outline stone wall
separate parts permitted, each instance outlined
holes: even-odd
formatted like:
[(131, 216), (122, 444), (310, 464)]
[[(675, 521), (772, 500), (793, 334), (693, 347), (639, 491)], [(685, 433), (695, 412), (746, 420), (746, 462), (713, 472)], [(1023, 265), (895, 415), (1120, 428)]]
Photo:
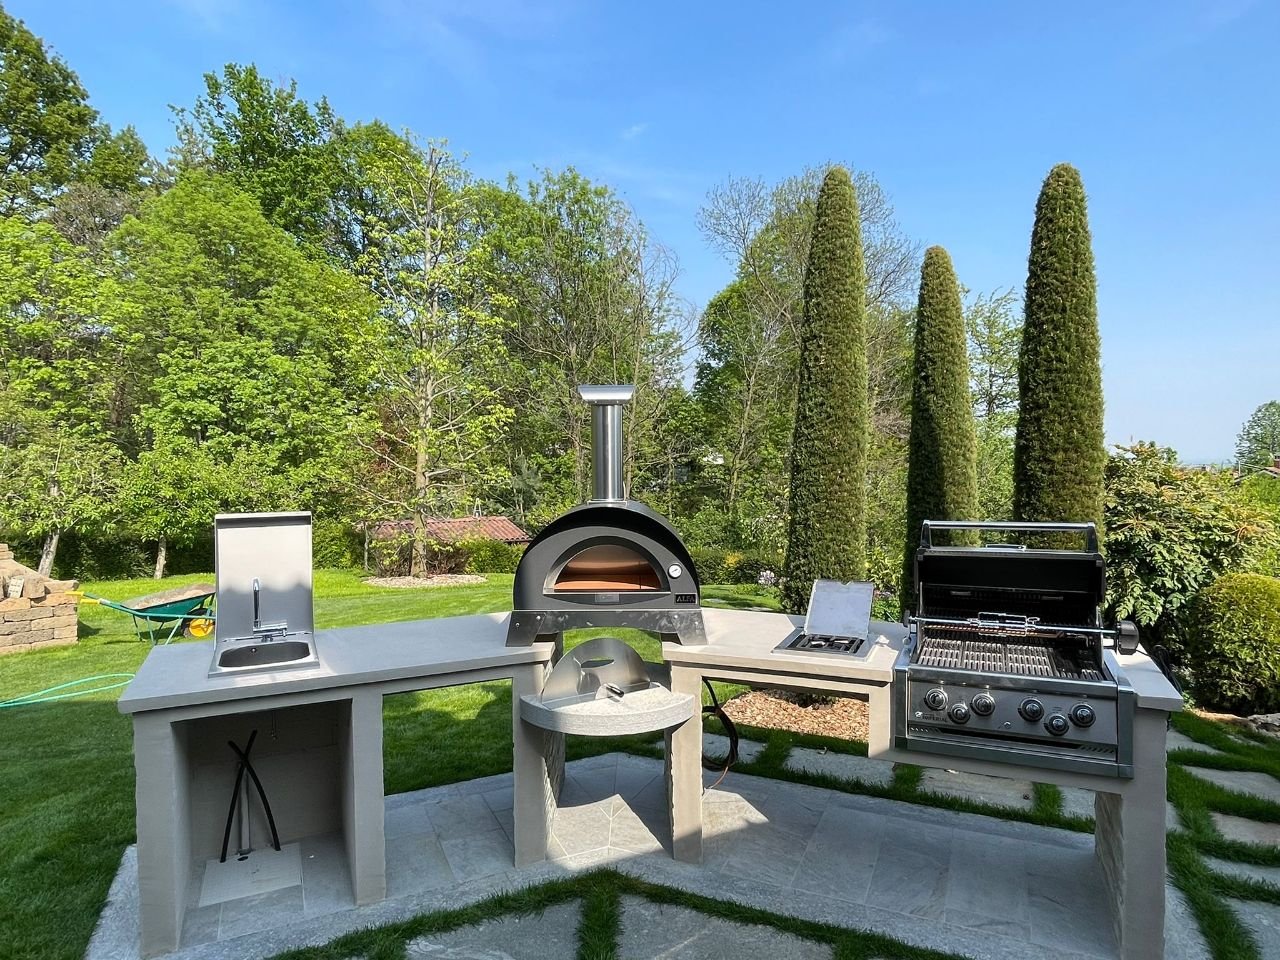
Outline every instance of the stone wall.
[(72, 592), (78, 589), (78, 581), (62, 581), (50, 579), (15, 561), (8, 545), (0, 543), (0, 655), (74, 643), (77, 639), (79, 596)]

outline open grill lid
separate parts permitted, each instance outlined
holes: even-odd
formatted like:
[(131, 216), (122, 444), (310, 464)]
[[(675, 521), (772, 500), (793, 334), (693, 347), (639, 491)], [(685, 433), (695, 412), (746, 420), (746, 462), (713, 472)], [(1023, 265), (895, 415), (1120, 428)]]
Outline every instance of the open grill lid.
[[(1094, 524), (924, 521), (915, 561), (916, 615), (925, 617), (974, 616), (985, 613), (1039, 618), (1048, 624), (1057, 616), (1064, 618), (1063, 625), (1094, 626), (1105, 596), (1105, 562), (1099, 548)], [(1071, 533), (1084, 535), (1084, 550), (1038, 548), (1017, 544), (973, 546), (934, 546), (932, 534), (937, 530), (981, 531), (1029, 533)]]

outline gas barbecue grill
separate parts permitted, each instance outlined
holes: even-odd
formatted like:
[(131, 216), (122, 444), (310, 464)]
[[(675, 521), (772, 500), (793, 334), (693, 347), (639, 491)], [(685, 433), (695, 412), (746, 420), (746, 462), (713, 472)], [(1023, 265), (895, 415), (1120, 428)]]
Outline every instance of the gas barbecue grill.
[[(1105, 566), (1093, 524), (925, 522), (915, 562), (917, 593), (911, 636), (895, 667), (894, 716), (895, 745), (902, 749), (1132, 778), (1133, 693), (1123, 675), (1104, 654), (1104, 641), (1110, 637), (1121, 653), (1137, 650), (1137, 627), (1125, 621), (1106, 629), (1100, 619), (1105, 587)], [(1073, 534), (1085, 538), (1084, 550), (1030, 548), (1020, 545), (936, 546), (932, 534), (938, 530)]]

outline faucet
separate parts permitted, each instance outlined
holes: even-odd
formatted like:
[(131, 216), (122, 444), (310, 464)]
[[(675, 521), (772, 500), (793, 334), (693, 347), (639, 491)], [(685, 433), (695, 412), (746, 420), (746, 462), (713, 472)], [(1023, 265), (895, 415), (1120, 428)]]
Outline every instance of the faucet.
[(260, 610), (261, 600), (261, 587), (260, 580), (256, 577), (252, 579), (251, 585), (253, 600), (253, 624), (252, 631), (254, 639), (268, 642), (285, 637), (288, 633), (288, 625), (287, 621), (263, 624), (261, 620)]

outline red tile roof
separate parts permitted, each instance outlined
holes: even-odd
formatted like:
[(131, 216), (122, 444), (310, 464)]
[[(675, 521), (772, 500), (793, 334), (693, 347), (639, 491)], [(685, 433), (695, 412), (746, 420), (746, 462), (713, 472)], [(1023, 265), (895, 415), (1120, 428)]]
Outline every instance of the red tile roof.
[[(532, 538), (508, 518), (500, 516), (471, 516), (462, 518), (432, 518), (427, 520), (425, 533), (428, 539), (441, 543), (448, 543), (471, 539), (484, 539), (501, 541), (507, 543), (528, 543)], [(413, 521), (409, 520), (380, 522), (372, 527), (372, 534), (377, 539), (386, 539), (399, 534), (413, 534)]]

